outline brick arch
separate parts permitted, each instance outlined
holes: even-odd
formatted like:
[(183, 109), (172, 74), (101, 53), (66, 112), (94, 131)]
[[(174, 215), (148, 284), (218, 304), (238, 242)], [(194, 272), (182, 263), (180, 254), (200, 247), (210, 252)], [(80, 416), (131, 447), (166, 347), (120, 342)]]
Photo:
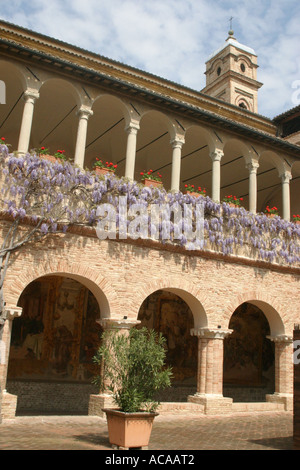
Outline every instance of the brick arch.
[(229, 303), (225, 306), (223, 318), (222, 322), (228, 326), (230, 321), (231, 317), (236, 309), (241, 305), (246, 302), (254, 305), (261, 309), (267, 319), (269, 323), (271, 336), (281, 335), (285, 333), (285, 314), (282, 312), (282, 308), (279, 302), (273, 297), (267, 293), (259, 291), (251, 292), (244, 292), (240, 294), (236, 297)]
[(162, 290), (170, 292), (179, 296), (183, 300), (185, 301), (190, 308), (194, 319), (194, 327), (198, 328), (207, 326), (208, 322), (206, 310), (204, 305), (206, 298), (199, 300), (200, 292), (198, 288), (190, 282), (183, 280), (175, 280), (170, 277), (146, 282), (140, 289), (134, 292), (134, 297), (132, 301), (131, 311), (136, 319), (138, 318), (139, 311), (142, 304), (147, 297), (158, 290)]
[(20, 297), (25, 288), (33, 281), (41, 277), (49, 275), (66, 276), (78, 281), (90, 290), (93, 294), (98, 302), (102, 318), (110, 318), (111, 312), (118, 311), (119, 307), (119, 303), (115, 292), (108, 281), (97, 271), (81, 264), (60, 261), (56, 263), (41, 263), (18, 274), (17, 279), (4, 282), (4, 291), (7, 304), (12, 305), (17, 305)]

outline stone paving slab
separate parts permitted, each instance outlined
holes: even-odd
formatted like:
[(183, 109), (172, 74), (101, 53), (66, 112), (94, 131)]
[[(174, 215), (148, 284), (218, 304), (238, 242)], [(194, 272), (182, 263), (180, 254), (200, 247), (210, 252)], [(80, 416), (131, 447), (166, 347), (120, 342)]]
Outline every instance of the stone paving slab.
[[(188, 414), (161, 414), (155, 420), (148, 450), (291, 450), (293, 446), (293, 417), (291, 412), (265, 412), (263, 413), (244, 413), (227, 416), (211, 416)], [(4, 420), (0, 426), (0, 450), (112, 450), (108, 440), (107, 424), (105, 418), (85, 416), (23, 416), (10, 420)]]

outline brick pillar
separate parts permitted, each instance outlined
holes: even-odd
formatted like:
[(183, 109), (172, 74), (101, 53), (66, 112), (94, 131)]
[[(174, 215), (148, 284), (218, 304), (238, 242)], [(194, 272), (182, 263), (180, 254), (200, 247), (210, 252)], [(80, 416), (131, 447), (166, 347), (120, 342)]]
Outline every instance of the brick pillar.
[(0, 415), (4, 419), (11, 419), (15, 417), (17, 401), (17, 397), (6, 392), (7, 373), (8, 367), (10, 345), (12, 328), (14, 318), (21, 316), (22, 312), (22, 308), (18, 307), (10, 307), (6, 306), (4, 314), (5, 321), (1, 328), (0, 335), (0, 390), (2, 401), (0, 405)]
[[(90, 395), (88, 415), (93, 416), (98, 416), (102, 417), (106, 414), (102, 411), (104, 407), (105, 408), (110, 408), (114, 406), (113, 398), (110, 391), (106, 390), (96, 395)], [(129, 330), (141, 322), (133, 320), (130, 320), (124, 317), (124, 320), (112, 319), (113, 318), (100, 320), (99, 322), (104, 330), (117, 330), (119, 334), (129, 334)]]
[(230, 334), (232, 330), (200, 328), (191, 330), (191, 334), (198, 337), (198, 362), (197, 385), (197, 394), (188, 397), (189, 402), (204, 404), (204, 410), (206, 414), (223, 414), (231, 412), (232, 404), (232, 399), (223, 397), (223, 372), (224, 338)]
[(275, 342), (275, 393), (271, 395), (266, 395), (266, 399), (268, 402), (283, 403), (286, 411), (291, 411), (293, 408), (293, 340), (292, 336), (282, 335), (271, 337), (267, 337)]

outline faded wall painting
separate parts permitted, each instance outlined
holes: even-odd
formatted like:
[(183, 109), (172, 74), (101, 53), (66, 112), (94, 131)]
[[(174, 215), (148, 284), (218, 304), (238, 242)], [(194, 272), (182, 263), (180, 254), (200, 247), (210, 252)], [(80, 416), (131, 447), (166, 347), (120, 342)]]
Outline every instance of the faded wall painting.
[(274, 380), (274, 345), (270, 340), (266, 338), (270, 333), (269, 324), (263, 312), (257, 307), (248, 303), (244, 303), (233, 314), (228, 328), (234, 329), (233, 333), (224, 340), (224, 384), (231, 384), (254, 387), (267, 386)]
[(173, 373), (173, 385), (180, 384), (195, 385), (197, 372), (197, 338), (191, 336), (190, 331), (194, 326), (194, 322), (192, 313), (188, 306), (182, 299), (175, 295), (167, 292), (157, 291), (148, 297), (143, 304), (140, 310), (138, 318), (141, 322), (140, 326), (144, 326), (162, 333), (166, 340), (167, 353), (166, 356), (166, 363), (172, 367)]
[(76, 281), (64, 277), (50, 276), (38, 280), (30, 284), (23, 293), (18, 304), (24, 309), (21, 317), (14, 320), (13, 324), (8, 374), (8, 379), (35, 379), (73, 381), (89, 381), (96, 370), (92, 360), (99, 344), (102, 331), (97, 321), (100, 317), (100, 312), (96, 300), (89, 290)]

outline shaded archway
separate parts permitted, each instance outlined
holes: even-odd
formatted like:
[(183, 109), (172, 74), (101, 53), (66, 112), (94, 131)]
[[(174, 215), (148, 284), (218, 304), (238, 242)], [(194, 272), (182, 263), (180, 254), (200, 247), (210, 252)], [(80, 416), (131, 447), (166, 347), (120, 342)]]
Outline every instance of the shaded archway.
[(98, 302), (90, 290), (78, 281), (69, 277), (56, 275), (41, 277), (30, 283), (24, 290), (19, 299), (18, 306), (22, 307), (23, 311), (22, 316), (14, 320), (12, 331), (7, 381), (7, 389), (9, 393), (18, 396), (17, 414), (53, 413), (66, 414), (87, 414), (88, 408), (89, 396), (98, 390), (90, 383), (95, 372), (95, 366), (92, 359), (99, 345), (102, 330), (98, 322), (101, 314)]
[(251, 153), (250, 146), (247, 144), (236, 138), (227, 138), (224, 147), (224, 154), (221, 161), (221, 201), (227, 196), (231, 195), (242, 199), (241, 205), (247, 209), (249, 209), (249, 171), (246, 166), (247, 160)]
[(173, 125), (171, 119), (161, 111), (151, 110), (143, 114), (140, 121), (140, 129), (137, 135), (137, 142), (135, 168), (135, 179), (139, 182), (141, 179), (140, 173), (152, 169), (155, 175), (159, 172), (162, 176), (163, 185), (166, 189), (170, 189), (171, 185), (172, 157), (172, 147), (170, 143), (170, 140), (172, 136)]
[(295, 162), (292, 167), (292, 179), (290, 183), (291, 205), (291, 221), (293, 221), (293, 215), (297, 215), (300, 214), (300, 204), (299, 200), (300, 186), (300, 162)]
[(185, 143), (181, 161), (181, 190), (184, 191), (186, 184), (192, 184), (196, 188), (200, 187), (206, 190), (207, 195), (211, 196), (212, 174), (212, 161), (210, 157), (210, 153), (214, 147), (214, 141), (208, 130), (200, 126), (194, 125), (188, 128), (185, 135)]
[(125, 162), (127, 139), (127, 135), (125, 130), (126, 124), (129, 120), (129, 110), (123, 101), (119, 98), (109, 94), (101, 94), (95, 98), (92, 109), (93, 114), (89, 119), (86, 145), (84, 166), (93, 169), (93, 166), (96, 162), (96, 158), (117, 164), (116, 175), (123, 176), (125, 171)]
[(223, 395), (232, 398), (237, 402), (260, 402), (265, 401), (265, 395), (274, 393), (275, 387), (275, 351), (274, 344), (268, 337), (271, 332), (269, 321), (260, 306), (245, 302), (236, 309), (231, 318), (229, 324), (229, 329), (233, 330), (232, 334), (224, 340), (223, 388)]
[(74, 159), (78, 122), (77, 112), (80, 101), (80, 97), (78, 92), (74, 85), (65, 79), (57, 78), (48, 78), (41, 86), (39, 92), (39, 99), (36, 100), (32, 124), (29, 149), (34, 149), (38, 150), (42, 146), (48, 149), (50, 154), (54, 154), (58, 150), (64, 150), (68, 159)]
[(16, 66), (9, 61), (0, 60), (1, 78), (5, 85), (5, 103), (0, 104), (0, 132), (1, 136), (5, 137), (7, 143), (11, 145), (12, 150), (16, 150), (18, 146), (18, 141), (23, 112), (24, 104), (23, 96), (27, 86), (24, 71), (22, 67)]
[(282, 184), (280, 176), (283, 174), (286, 168), (286, 164), (282, 158), (274, 152), (270, 150), (266, 150), (260, 153), (259, 168), (257, 174), (257, 206), (258, 212), (264, 212), (266, 206), (277, 207), (281, 216), (282, 216)]
[(140, 321), (138, 328), (145, 327), (152, 329), (162, 334), (166, 340), (166, 364), (172, 367), (173, 376), (172, 379), (172, 387), (160, 394), (159, 400), (166, 402), (186, 402), (188, 396), (196, 392), (197, 384), (197, 348), (198, 342), (196, 337), (191, 336), (190, 332), (194, 327), (194, 319), (192, 311), (186, 301), (180, 296), (168, 289), (169, 290), (158, 290), (147, 297), (141, 306), (138, 317)]

